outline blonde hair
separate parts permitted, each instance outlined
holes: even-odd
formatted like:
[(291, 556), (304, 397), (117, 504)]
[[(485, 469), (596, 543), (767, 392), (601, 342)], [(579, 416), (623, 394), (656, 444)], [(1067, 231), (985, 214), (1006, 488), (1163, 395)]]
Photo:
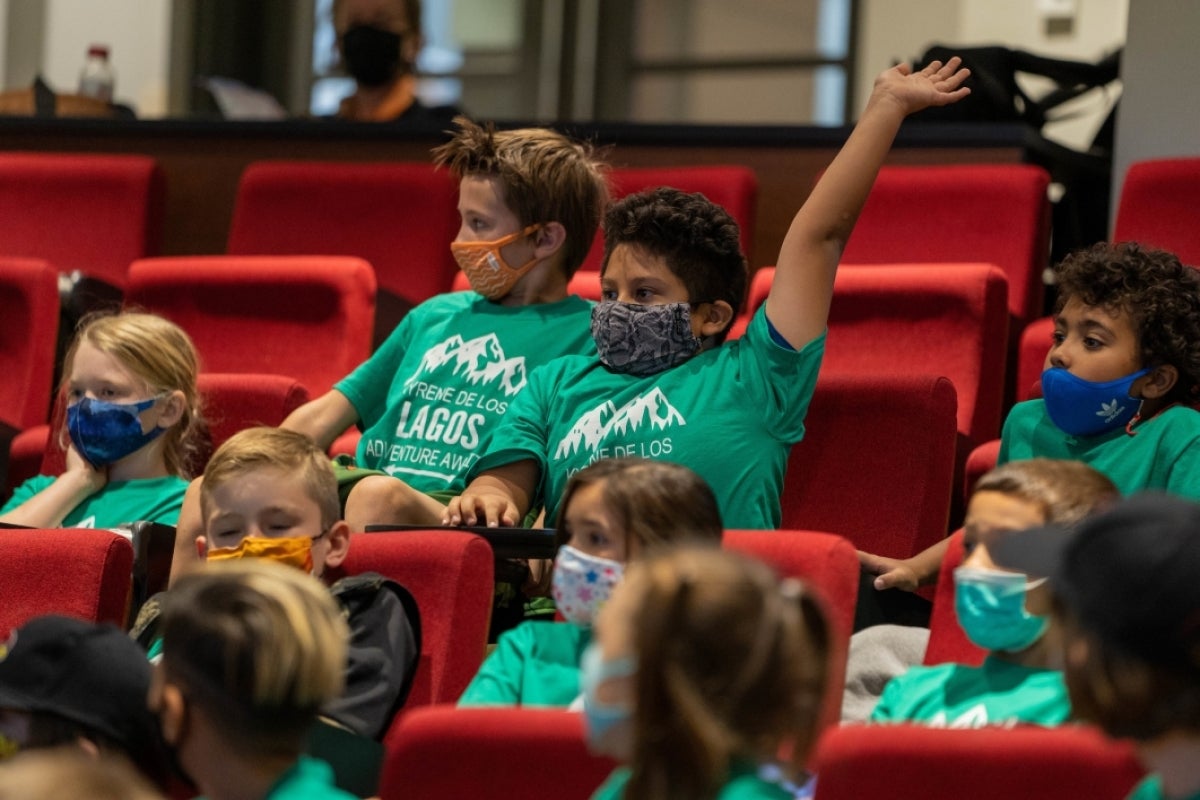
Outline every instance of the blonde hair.
[[(185, 399), (185, 409), (180, 421), (163, 434), (165, 465), (170, 474), (190, 477), (192, 467), (205, 444), (207, 432), (202, 414), (202, 401), (197, 386), (199, 359), (190, 337), (174, 323), (151, 313), (123, 312), (118, 314), (104, 313), (90, 315), (81, 320), (75, 337), (65, 357), (63, 371), (63, 389), (68, 387), (76, 353), (83, 342), (112, 357), (146, 384), (151, 392), (181, 391)], [(65, 424), (59, 439), (66, 446)]]
[(203, 516), (207, 519), (213, 492), (224, 485), (259, 470), (275, 469), (301, 477), (307, 496), (320, 507), (323, 528), (328, 528), (340, 519), (340, 506), (336, 478), (327, 457), (310, 438), (300, 433), (282, 428), (254, 427), (238, 432), (219, 447), (204, 470), (200, 499)]
[(198, 705), (239, 746), (288, 755), (297, 751), (320, 706), (342, 694), (349, 630), (330, 592), (316, 579), (300, 571), (263, 560), (253, 559), (207, 565), (183, 577), (166, 597), (161, 624), (163, 647), (162, 667), (168, 680), (182, 685), (190, 701)]
[(490, 125), (483, 127), (460, 115), (453, 120), (459, 129), (450, 141), (433, 150), (435, 164), (447, 168), (457, 180), (469, 175), (495, 178), (502, 188), (501, 200), (517, 217), (522, 227), (540, 223), (557, 222), (563, 225), (566, 235), (562, 250), (562, 267), (567, 276), (572, 275), (584, 261), (591, 247), (609, 198), (604, 166), (596, 159), (590, 146), (574, 142), (553, 130), (537, 128), (497, 131)]
[(1008, 495), (1038, 506), (1047, 524), (1062, 525), (1073, 525), (1116, 502), (1120, 496), (1119, 490), (1108, 477), (1081, 461), (1037, 458), (1006, 463), (993, 469), (980, 478), (975, 487), (975, 492), (989, 491)]
[(75, 744), (55, 748), (27, 751), (0, 763), (0, 800), (73, 800), (84, 797), (94, 800), (163, 800), (163, 795), (154, 789), (124, 758), (112, 753), (97, 757), (90, 755)]
[(672, 549), (634, 564), (619, 591), (633, 593), (634, 647), (637, 663), (632, 774), (624, 796), (628, 798), (715, 798), (735, 761), (758, 763), (774, 760), (785, 745), (789, 748), (792, 768), (798, 775), (816, 739), (822, 697), (827, 683), (829, 636), (827, 621), (815, 598), (794, 578), (781, 581), (765, 564), (718, 547), (690, 547)]

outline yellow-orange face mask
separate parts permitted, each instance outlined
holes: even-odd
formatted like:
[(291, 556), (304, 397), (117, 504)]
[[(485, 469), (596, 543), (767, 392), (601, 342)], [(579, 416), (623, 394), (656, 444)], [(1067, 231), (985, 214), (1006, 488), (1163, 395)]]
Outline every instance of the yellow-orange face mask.
[(236, 547), (209, 549), (206, 556), (206, 561), (217, 561), (250, 558), (265, 559), (297, 568), (311, 574), (313, 569), (312, 545), (315, 540), (322, 537), (296, 537), (274, 538), (246, 536)]
[(467, 277), (473, 290), (491, 300), (497, 300), (508, 294), (516, 283), (537, 264), (538, 258), (532, 257), (523, 265), (514, 268), (507, 264), (500, 252), (501, 248), (540, 229), (540, 225), (534, 224), (522, 230), (493, 241), (453, 242), (450, 246), (457, 263)]

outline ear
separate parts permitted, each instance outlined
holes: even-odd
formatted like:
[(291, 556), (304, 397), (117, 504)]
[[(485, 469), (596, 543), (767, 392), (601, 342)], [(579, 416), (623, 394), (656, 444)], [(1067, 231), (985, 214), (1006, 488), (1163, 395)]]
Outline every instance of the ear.
[(195, 543), (197, 555), (202, 561), (206, 560), (208, 546), (207, 545), (207, 539), (205, 535), (200, 535), (195, 538)]
[(715, 335), (728, 328), (735, 315), (731, 305), (722, 299), (717, 301), (702, 303), (697, 307), (696, 314), (700, 321), (701, 338)]
[(162, 673), (163, 668), (160, 663), (154, 670), (147, 698), (147, 706), (150, 711), (158, 716), (163, 740), (170, 745), (178, 745), (183, 730), (186, 714), (186, 701), (180, 688), (167, 680)]
[(1178, 369), (1172, 365), (1161, 365), (1152, 369), (1152, 371), (1135, 382), (1132, 393), (1145, 399), (1158, 399), (1166, 396), (1175, 386), (1178, 381), (1179, 375)]
[(186, 410), (187, 406), (186, 396), (179, 390), (174, 390), (158, 404), (159, 414), (156, 426), (163, 428), (170, 428), (180, 421)]
[(564, 226), (558, 222), (549, 222), (543, 224), (533, 235), (535, 247), (534, 256), (540, 260), (547, 259), (559, 252), (565, 242), (567, 233)]
[(328, 535), (329, 549), (324, 558), (325, 569), (336, 568), (343, 563), (348, 554), (350, 542), (350, 525), (343, 520), (337, 522), (332, 526)]

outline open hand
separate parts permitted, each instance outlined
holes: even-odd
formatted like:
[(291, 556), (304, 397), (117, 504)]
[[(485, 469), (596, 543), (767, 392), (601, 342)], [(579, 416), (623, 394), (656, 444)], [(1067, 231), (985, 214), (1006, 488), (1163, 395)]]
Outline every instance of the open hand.
[(887, 101), (898, 103), (905, 116), (929, 107), (944, 106), (956, 102), (969, 94), (970, 89), (962, 85), (970, 74), (970, 70), (961, 66), (961, 58), (956, 56), (946, 62), (934, 61), (918, 72), (913, 73), (911, 65), (901, 64), (884, 71), (876, 78), (871, 99), (871, 103)]
[(919, 580), (915, 570), (904, 561), (857, 551), (860, 564), (866, 572), (878, 576), (873, 580), (873, 585), (876, 590), (899, 589), (904, 591), (913, 592), (918, 588)]
[(518, 524), (518, 509), (511, 499), (501, 493), (488, 491), (472, 490), (468, 488), (463, 494), (450, 500), (442, 521), (443, 525), (458, 526), (470, 526), (485, 525), (489, 527), (512, 527)]

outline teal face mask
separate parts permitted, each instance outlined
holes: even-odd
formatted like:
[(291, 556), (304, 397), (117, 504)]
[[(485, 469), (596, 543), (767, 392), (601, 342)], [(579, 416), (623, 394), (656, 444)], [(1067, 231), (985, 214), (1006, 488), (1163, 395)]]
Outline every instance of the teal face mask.
[(600, 701), (597, 697), (597, 688), (606, 681), (635, 675), (637, 669), (636, 660), (630, 657), (613, 661), (605, 661), (597, 644), (592, 642), (585, 650), (581, 660), (581, 683), (586, 736), (589, 747), (593, 752), (622, 758), (627, 747), (622, 747), (620, 730), (632, 720), (632, 709), (626, 705), (611, 704)]
[(1045, 579), (1030, 582), (1025, 575), (981, 568), (959, 567), (954, 571), (956, 611), (960, 625), (970, 640), (979, 647), (992, 651), (1018, 652), (1031, 646), (1043, 635), (1048, 624), (1047, 617), (1029, 614), (1025, 608), (1026, 591), (1043, 583)]

